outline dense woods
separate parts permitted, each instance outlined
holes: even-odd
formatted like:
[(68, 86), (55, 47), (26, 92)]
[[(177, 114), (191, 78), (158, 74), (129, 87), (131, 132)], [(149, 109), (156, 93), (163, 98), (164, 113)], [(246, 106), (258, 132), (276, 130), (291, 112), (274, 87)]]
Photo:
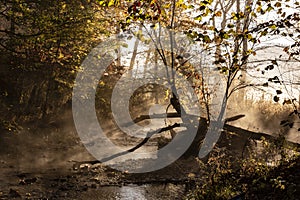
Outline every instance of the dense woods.
[[(48, 146), (54, 145), (57, 149), (78, 146), (83, 148), (72, 119), (72, 97), (76, 77), (83, 69), (82, 63), (98, 45), (118, 35), (126, 45), (118, 44), (114, 49), (117, 56), (99, 77), (96, 90), (96, 109), (98, 118), (107, 135), (117, 144), (121, 144), (132, 152), (154, 144), (155, 148), (162, 149), (182, 132), (175, 128), (193, 126), (194, 115), (189, 112), (191, 102), (179, 96), (189, 97), (188, 86), (181, 86), (182, 82), (173, 74), (177, 74), (187, 80), (194, 92), (201, 111), (197, 119), (199, 123), (195, 138), (185, 153), (174, 164), (149, 174), (130, 174), (101, 166), (99, 187), (111, 184), (121, 185), (125, 183), (147, 184), (156, 183), (185, 185), (186, 192), (178, 198), (183, 199), (230, 199), (236, 196), (241, 199), (299, 199), (300, 184), (298, 180), (300, 176), (299, 169), (300, 97), (300, 6), (297, 0), (214, 0), (188, 1), (134, 0), (63, 0), (59, 1), (41, 0), (3, 0), (0, 4), (0, 133), (1, 154), (8, 156), (6, 160), (3, 156), (3, 163), (13, 162), (9, 152), (11, 142), (29, 141), (26, 134), (33, 134), (32, 143)], [(158, 75), (166, 72), (170, 88), (162, 87), (157, 84), (146, 84), (136, 90), (130, 100), (129, 109), (133, 122), (148, 126), (150, 118), (154, 116), (161, 120), (161, 127), (155, 127), (159, 133), (148, 132), (145, 138), (137, 138), (118, 132), (112, 111), (112, 96), (114, 88), (123, 75), (133, 79), (141, 77), (145, 80), (152, 74)], [(94, 165), (102, 162), (91, 157), (85, 158), (69, 156), (78, 169), (85, 165)], [(0, 188), (0, 198), (19, 197), (22, 190), (12, 189), (5, 191)], [(220, 94), (214, 86), (219, 84), (209, 82), (214, 73), (221, 77), (224, 88)], [(156, 104), (164, 104), (164, 113), (149, 115), (149, 109)], [(211, 125), (220, 122), (218, 135), (209, 139), (204, 136), (211, 134)], [(183, 178), (166, 172), (176, 172), (176, 167), (180, 167), (185, 174)], [(214, 99), (223, 98), (216, 115)], [(133, 51), (124, 56), (120, 49), (125, 49), (132, 45)], [(163, 48), (163, 36), (171, 43), (168, 50)], [(198, 155), (202, 146), (207, 146), (207, 150), (200, 159)], [(79, 170), (77, 174), (77, 178), (92, 175)], [(183, 34), (185, 42), (180, 43), (174, 35)], [(194, 165), (191, 169), (183, 164), (186, 160)], [(19, 151), (25, 154), (30, 147), (26, 146)], [(14, 164), (21, 171), (22, 163)], [(21, 179), (25, 185), (34, 183), (27, 183), (28, 179)], [(68, 181), (73, 184), (75, 180), (73, 176)], [(201, 59), (193, 63), (194, 56)], [(80, 179), (83, 186), (86, 180)], [(63, 197), (58, 195), (52, 199)], [(69, 162), (63, 158), (63, 163)], [(118, 103), (123, 104), (122, 98)], [(69, 191), (75, 190), (70, 186)], [(124, 85), (124, 91), (128, 91)]]

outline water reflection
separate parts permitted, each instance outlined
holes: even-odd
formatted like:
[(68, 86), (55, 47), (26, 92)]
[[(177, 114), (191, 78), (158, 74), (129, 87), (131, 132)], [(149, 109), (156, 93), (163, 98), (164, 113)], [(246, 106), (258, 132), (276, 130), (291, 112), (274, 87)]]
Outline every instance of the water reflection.
[(132, 199), (141, 200), (146, 200), (145, 193), (145, 186), (124, 186), (120, 188), (120, 198), (117, 199), (124, 200), (134, 200)]
[(155, 200), (182, 199), (185, 189), (185, 185), (163, 184), (148, 184), (146, 185), (128, 185), (120, 187), (116, 186), (111, 186), (101, 187), (97, 189), (91, 189), (81, 194), (79, 199), (84, 199), (107, 200)]

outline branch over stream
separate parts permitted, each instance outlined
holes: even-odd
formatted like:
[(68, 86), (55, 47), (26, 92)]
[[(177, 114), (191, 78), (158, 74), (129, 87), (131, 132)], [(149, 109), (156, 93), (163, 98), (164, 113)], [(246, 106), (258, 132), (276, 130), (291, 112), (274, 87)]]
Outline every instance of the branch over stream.
[[(76, 163), (73, 165), (73, 169), (77, 169), (83, 164), (89, 164), (93, 165), (98, 163), (102, 163), (130, 153), (135, 151), (141, 147), (148, 142), (148, 141), (153, 135), (161, 133), (166, 131), (171, 130), (177, 127), (184, 126), (184, 124), (180, 123), (176, 123), (172, 125), (171, 125), (152, 131), (148, 132), (145, 138), (139, 143), (135, 146), (125, 151), (112, 155), (101, 160), (83, 161), (71, 161)], [(261, 140), (264, 138), (269, 140), (274, 139), (275, 139), (275, 136), (270, 135), (266, 133), (256, 132), (250, 131), (242, 128), (227, 124), (226, 123), (229, 122), (237, 120), (245, 116), (246, 115), (238, 115), (225, 119), (225, 123), (224, 125), (223, 130), (235, 133), (239, 135), (248, 135), (250, 139)], [(177, 113), (169, 113), (166, 115), (162, 114), (146, 115), (142, 115), (133, 120), (134, 124), (145, 120), (157, 118), (180, 118), (180, 115)], [(284, 142), (291, 147), (300, 148), (300, 144), (288, 141)], [(128, 124), (124, 124), (124, 126), (129, 125), (130, 125), (129, 122)], [(203, 133), (201, 134), (205, 134), (207, 133)]]

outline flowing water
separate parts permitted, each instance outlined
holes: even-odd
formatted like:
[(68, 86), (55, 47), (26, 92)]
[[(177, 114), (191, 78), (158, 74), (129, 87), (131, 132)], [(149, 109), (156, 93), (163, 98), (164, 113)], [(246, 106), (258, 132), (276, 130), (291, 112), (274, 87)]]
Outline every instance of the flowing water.
[(128, 185), (119, 187), (117, 186), (101, 187), (101, 188), (84, 192), (79, 195), (80, 199), (85, 199), (106, 200), (153, 200), (182, 199), (183, 197), (185, 186), (183, 185), (179, 185), (167, 184), (163, 185), (151, 184), (144, 185)]

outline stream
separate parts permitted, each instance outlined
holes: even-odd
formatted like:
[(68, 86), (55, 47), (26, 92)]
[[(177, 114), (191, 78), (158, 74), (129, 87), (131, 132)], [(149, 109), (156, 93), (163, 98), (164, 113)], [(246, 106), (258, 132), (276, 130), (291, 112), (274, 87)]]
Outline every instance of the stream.
[(130, 184), (132, 185), (120, 186), (122, 187), (114, 186), (110, 186), (102, 187), (97, 189), (84, 192), (79, 195), (80, 199), (84, 199), (111, 200), (151, 200), (182, 199), (183, 197), (185, 185), (181, 185), (165, 184), (166, 185), (156, 184), (136, 185)]

